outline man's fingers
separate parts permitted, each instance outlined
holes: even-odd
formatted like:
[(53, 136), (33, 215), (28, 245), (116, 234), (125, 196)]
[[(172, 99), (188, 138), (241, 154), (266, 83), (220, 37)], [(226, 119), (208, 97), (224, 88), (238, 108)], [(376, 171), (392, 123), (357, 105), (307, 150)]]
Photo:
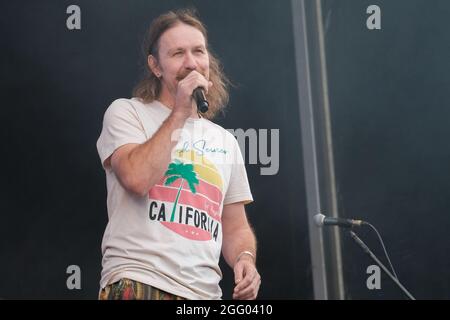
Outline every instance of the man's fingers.
[(182, 80), (192, 91), (198, 87), (200, 87), (204, 88), (205, 92), (207, 93), (210, 86), (210, 81), (207, 80), (202, 74), (195, 70), (193, 70), (187, 77)]
[[(245, 277), (238, 282), (236, 281), (237, 285), (235, 289), (240, 290), (243, 288), (247, 287), (254, 279), (257, 274), (256, 268), (252, 267), (247, 267), (249, 266), (244, 264), (240, 264), (235, 268), (239, 268), (235, 270), (235, 280), (238, 280), (240, 274), (245, 275)], [(241, 272), (236, 272), (238, 270)], [(241, 270), (242, 267), (242, 272)]]
[(257, 282), (256, 282), (249, 287), (243, 290), (233, 294), (233, 299), (246, 300), (251, 300), (256, 299), (259, 289), (261, 282), (259, 281)]
[(235, 294), (241, 299), (248, 299), (253, 297), (258, 292), (260, 284), (261, 284), (261, 279), (259, 275), (258, 274), (248, 286), (241, 289), (235, 290)]
[(233, 299), (255, 299), (258, 293), (261, 282), (261, 278), (258, 272), (253, 263), (251, 263), (248, 261), (243, 260), (236, 263), (234, 267), (235, 281), (236, 285), (233, 292)]
[(241, 290), (251, 284), (251, 283), (255, 276), (254, 274), (246, 274), (246, 276), (242, 279), (235, 283), (237, 283), (237, 284), (235, 288), (235, 291), (237, 291)]
[(244, 277), (244, 265), (240, 264), (236, 264), (234, 268), (234, 271), (235, 285), (237, 285), (241, 282)]

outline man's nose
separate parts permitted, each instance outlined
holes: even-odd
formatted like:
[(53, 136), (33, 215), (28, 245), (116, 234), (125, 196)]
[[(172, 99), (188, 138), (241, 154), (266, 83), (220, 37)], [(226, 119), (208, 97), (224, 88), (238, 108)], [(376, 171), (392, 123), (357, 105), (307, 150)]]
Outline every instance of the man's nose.
[(193, 53), (187, 52), (185, 56), (184, 65), (185, 68), (190, 70), (194, 70), (197, 69), (197, 62), (192, 54)]

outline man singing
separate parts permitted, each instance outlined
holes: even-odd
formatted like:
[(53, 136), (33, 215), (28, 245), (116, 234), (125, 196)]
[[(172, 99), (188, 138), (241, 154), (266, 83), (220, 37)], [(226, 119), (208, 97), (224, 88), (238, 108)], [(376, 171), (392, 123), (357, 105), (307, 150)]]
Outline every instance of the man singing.
[[(106, 174), (108, 221), (102, 244), (103, 252), (100, 299), (221, 299), (222, 293), (219, 284), (222, 277), (219, 262), (221, 252), (234, 272), (235, 287), (233, 293), (233, 299), (256, 299), (262, 279), (256, 268), (256, 239), (246, 217), (244, 205), (253, 201), (242, 156), (236, 140), (229, 132), (210, 121), (228, 102), (227, 81), (218, 61), (208, 49), (206, 28), (190, 10), (164, 13), (153, 21), (147, 33), (145, 47), (149, 74), (136, 86), (133, 99), (118, 99), (111, 104), (104, 115), (102, 132), (97, 142), (97, 149)], [(202, 89), (209, 104), (209, 110), (203, 114), (198, 111), (193, 92), (198, 88)]]

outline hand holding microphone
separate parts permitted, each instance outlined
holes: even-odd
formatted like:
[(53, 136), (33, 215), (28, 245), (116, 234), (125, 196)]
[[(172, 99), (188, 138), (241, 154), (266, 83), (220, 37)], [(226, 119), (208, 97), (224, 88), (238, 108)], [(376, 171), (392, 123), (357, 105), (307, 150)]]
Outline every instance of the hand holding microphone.
[[(205, 96), (212, 84), (203, 74), (195, 70), (193, 70), (188, 73), (184, 73), (177, 76), (178, 83), (177, 85), (174, 110), (183, 114), (186, 118), (192, 115), (194, 111), (193, 107), (198, 109), (196, 111), (204, 113), (208, 111), (209, 104)], [(197, 106), (192, 106), (194, 102)]]

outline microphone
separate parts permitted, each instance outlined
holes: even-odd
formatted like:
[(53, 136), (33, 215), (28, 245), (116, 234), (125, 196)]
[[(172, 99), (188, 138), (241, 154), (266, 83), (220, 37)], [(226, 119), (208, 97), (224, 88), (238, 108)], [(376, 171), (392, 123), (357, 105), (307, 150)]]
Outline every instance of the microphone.
[(324, 215), (319, 213), (314, 216), (314, 220), (315, 224), (319, 227), (326, 226), (337, 226), (346, 228), (350, 228), (354, 226), (360, 226), (368, 223), (362, 220), (357, 220), (340, 218), (328, 217)]
[(203, 113), (207, 112), (209, 108), (209, 104), (205, 97), (203, 88), (201, 87), (197, 87), (199, 88), (194, 89), (193, 94), (193, 98), (195, 99), (197, 106), (198, 112), (199, 110), (202, 114)]

